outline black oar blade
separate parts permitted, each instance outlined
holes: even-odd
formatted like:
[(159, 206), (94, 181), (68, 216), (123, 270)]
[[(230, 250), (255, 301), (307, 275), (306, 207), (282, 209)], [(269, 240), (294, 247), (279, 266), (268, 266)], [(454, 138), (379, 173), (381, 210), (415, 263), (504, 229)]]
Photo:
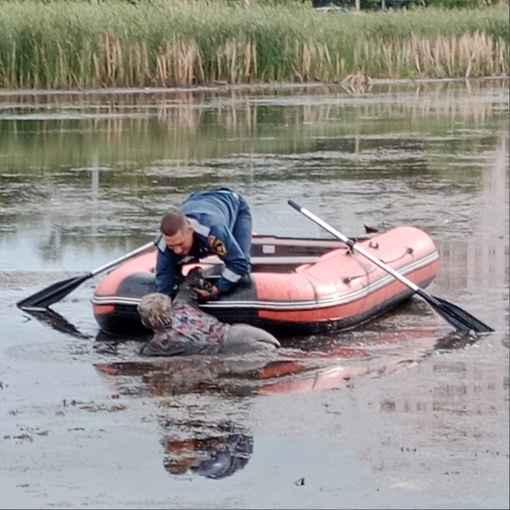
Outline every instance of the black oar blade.
[(462, 332), (468, 332), (472, 331), (476, 333), (484, 333), (493, 332), (494, 330), (490, 327), (464, 310), (449, 302), (435, 296), (430, 296), (434, 299), (428, 301), (440, 315), (454, 326), (457, 331)]
[(16, 303), (17, 306), (21, 309), (28, 310), (32, 309), (39, 310), (45, 309), (52, 304), (58, 301), (74, 290), (76, 288), (82, 283), (93, 276), (90, 272), (89, 274), (83, 276), (71, 278), (54, 284)]

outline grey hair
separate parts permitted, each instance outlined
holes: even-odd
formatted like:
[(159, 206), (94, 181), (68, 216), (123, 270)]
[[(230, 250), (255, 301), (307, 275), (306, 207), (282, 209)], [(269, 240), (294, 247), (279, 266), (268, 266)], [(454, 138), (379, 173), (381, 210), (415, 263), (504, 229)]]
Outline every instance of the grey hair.
[(143, 296), (137, 306), (137, 310), (142, 322), (145, 326), (154, 330), (160, 329), (165, 326), (171, 323), (172, 315), (172, 302), (170, 297), (162, 293), (154, 292)]

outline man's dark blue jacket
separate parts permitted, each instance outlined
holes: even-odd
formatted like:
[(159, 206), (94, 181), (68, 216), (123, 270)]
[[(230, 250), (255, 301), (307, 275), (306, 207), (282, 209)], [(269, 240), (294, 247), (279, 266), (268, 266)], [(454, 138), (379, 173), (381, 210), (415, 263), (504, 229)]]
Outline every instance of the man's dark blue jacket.
[[(167, 247), (162, 234), (156, 239), (155, 244), (158, 249), (156, 271), (156, 291), (164, 293), (174, 298), (181, 275), (180, 266), (188, 262), (199, 259), (211, 254), (217, 255), (226, 264), (216, 285), (221, 293), (228, 293), (240, 281), (242, 277), (250, 272), (250, 264), (249, 253), (245, 254), (240, 244), (246, 246), (247, 241), (251, 246), (251, 216), (248, 205), (242, 196), (224, 188), (219, 190), (198, 192), (191, 194), (181, 206), (180, 211), (189, 219), (194, 231), (194, 238), (193, 245), (189, 254), (185, 256), (179, 256)], [(241, 222), (237, 221), (240, 214), (244, 214), (248, 221)], [(235, 225), (238, 240), (233, 234)]]

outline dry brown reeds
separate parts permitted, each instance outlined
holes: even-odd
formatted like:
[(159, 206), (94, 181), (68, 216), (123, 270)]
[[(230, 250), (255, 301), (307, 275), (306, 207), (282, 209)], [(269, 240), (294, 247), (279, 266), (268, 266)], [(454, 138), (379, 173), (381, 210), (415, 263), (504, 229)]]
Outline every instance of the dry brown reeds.
[(508, 15), (508, 7), (481, 11), (448, 13), (425, 9), (418, 12), (326, 16), (309, 8), (280, 6), (264, 7), (252, 5), (247, 10), (237, 3), (233, 6), (221, 3), (172, 4), (153, 2), (137, 6), (114, 3), (94, 5), (79, 3), (62, 3), (49, 0), (44, 4), (29, 0), (22, 3), (10, 3), (4, 6), (0, 26), (0, 86), (7, 88), (31, 87), (52, 88), (92, 87), (185, 86), (223, 82), (232, 84), (293, 81), (305, 82), (320, 81), (351, 82), (360, 68), (370, 78), (476, 77), (509, 75), (509, 28), (502, 18)]

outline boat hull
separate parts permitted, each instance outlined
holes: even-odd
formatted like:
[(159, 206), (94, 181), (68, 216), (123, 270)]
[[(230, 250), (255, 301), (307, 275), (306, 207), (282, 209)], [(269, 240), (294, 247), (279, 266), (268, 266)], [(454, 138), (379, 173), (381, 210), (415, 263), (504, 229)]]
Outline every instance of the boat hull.
[[(265, 328), (279, 335), (305, 335), (349, 328), (385, 313), (413, 295), (413, 291), (377, 265), (337, 240), (288, 238), (253, 235), (252, 270), (249, 280), (239, 286), (234, 292), (215, 301), (202, 304), (201, 308), (223, 321), (231, 323), (242, 322)], [(153, 248), (115, 268), (98, 284), (92, 300), (94, 315), (101, 329), (108, 334), (123, 334), (144, 331), (135, 308), (143, 295), (155, 291), (154, 269), (157, 251)], [(439, 256), (435, 244), (426, 233), (416, 228), (403, 226), (357, 241), (361, 247), (420, 287), (425, 288), (433, 281), (439, 269)], [(197, 263), (186, 266), (185, 271), (201, 264), (212, 281), (221, 273), (222, 263), (217, 257), (210, 257)]]

